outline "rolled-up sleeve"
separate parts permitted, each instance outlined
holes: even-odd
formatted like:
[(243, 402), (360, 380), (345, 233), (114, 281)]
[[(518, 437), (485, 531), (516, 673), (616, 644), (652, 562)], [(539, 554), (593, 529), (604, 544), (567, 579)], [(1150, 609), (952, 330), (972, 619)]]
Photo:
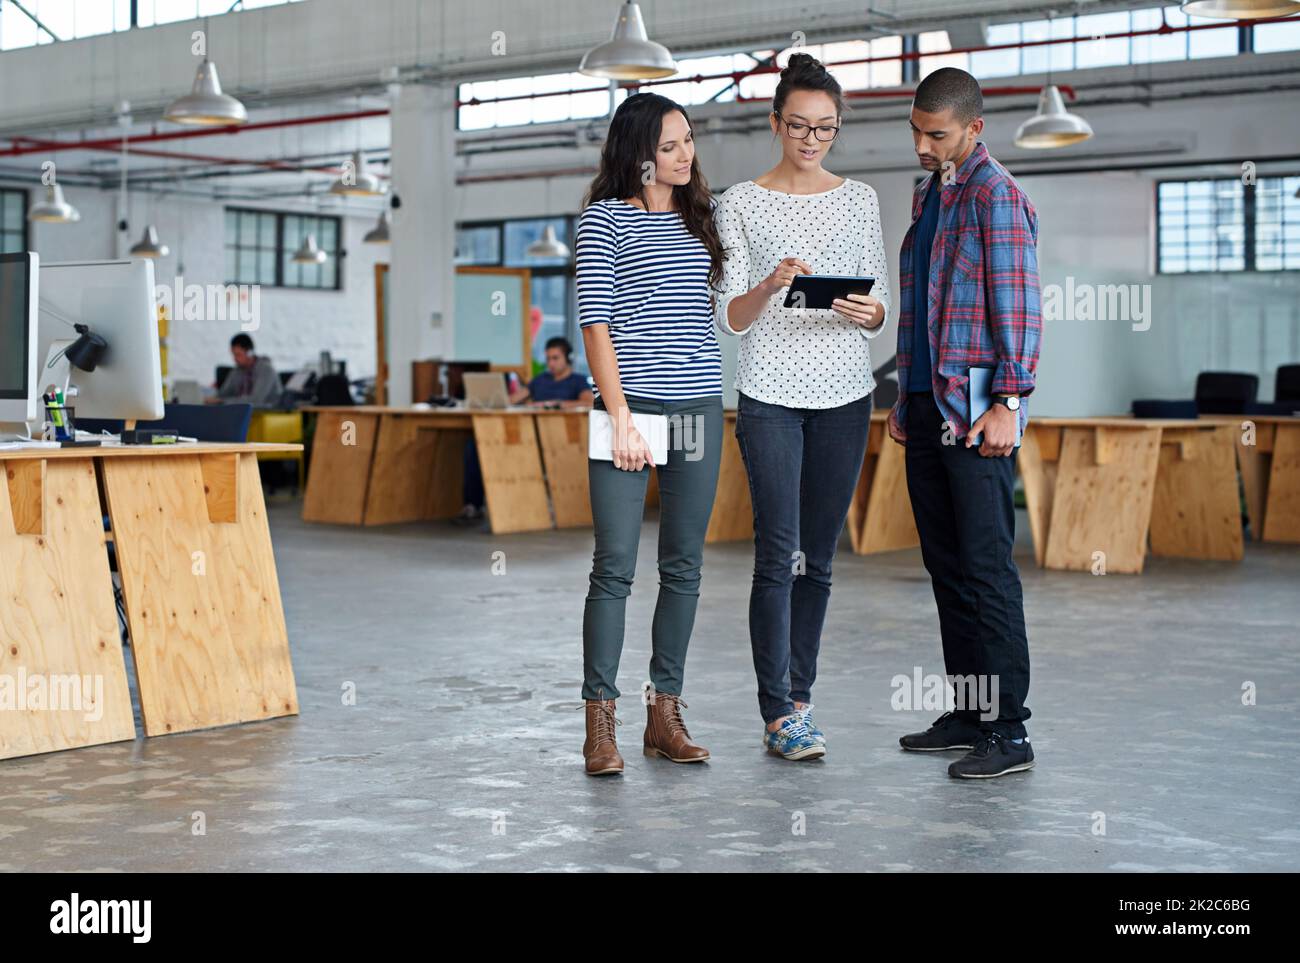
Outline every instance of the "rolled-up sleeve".
[(875, 190), (868, 186), (865, 213), (866, 227), (860, 274), (875, 278), (871, 294), (883, 305), (884, 319), (879, 326), (873, 328), (859, 327), (862, 334), (868, 338), (875, 338), (885, 331), (891, 300), (888, 259), (884, 243), (879, 204)]
[(731, 327), (728, 318), (729, 304), (738, 296), (750, 291), (750, 263), (749, 250), (742, 219), (725, 195), (715, 212), (715, 223), (725, 254), (720, 280), (714, 290), (715, 321), (719, 332), (731, 335), (743, 335), (753, 327), (739, 331)]
[(575, 271), (579, 327), (585, 327), (596, 324), (610, 325), (613, 312), (613, 298), (617, 244), (613, 215), (598, 203), (587, 207), (580, 216), (576, 237)]
[(997, 361), (991, 389), (994, 394), (1027, 395), (1033, 391), (1041, 341), (1041, 293), (1036, 250), (1037, 217), (1019, 192), (1007, 186), (1001, 186), (990, 195), (982, 232), (985, 269), (987, 314)]

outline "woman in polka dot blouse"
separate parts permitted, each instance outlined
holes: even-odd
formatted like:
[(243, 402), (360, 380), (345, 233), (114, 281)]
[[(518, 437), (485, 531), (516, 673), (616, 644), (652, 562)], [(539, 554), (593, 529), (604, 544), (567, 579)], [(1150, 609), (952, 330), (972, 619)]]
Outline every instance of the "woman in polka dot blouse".
[[(735, 386), (740, 396), (736, 434), (749, 477), (754, 514), (756, 555), (749, 609), (749, 626), (766, 747), (787, 760), (824, 756), (826, 739), (811, 719), (811, 693), (830, 588), (831, 565), (864, 459), (874, 383), (868, 343), (882, 332), (889, 304), (888, 269), (876, 192), (864, 183), (834, 175), (821, 166), (839, 130), (843, 109), (842, 89), (821, 63), (806, 54), (793, 54), (781, 75), (769, 120), (783, 155), (772, 171), (726, 190), (717, 212), (718, 231), (727, 255), (714, 304), (719, 331), (741, 338)], [(797, 274), (813, 274), (875, 277), (872, 293), (836, 301), (832, 311), (783, 308), (786, 289)]]

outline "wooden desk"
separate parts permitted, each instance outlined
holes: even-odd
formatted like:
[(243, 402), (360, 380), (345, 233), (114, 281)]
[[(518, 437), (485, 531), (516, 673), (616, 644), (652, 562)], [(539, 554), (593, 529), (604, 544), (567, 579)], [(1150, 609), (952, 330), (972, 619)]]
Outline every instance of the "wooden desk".
[[(318, 415), (303, 513), (305, 521), (357, 525), (376, 525), (452, 517), (462, 508), (463, 448), (470, 436), (477, 442), (492, 532), (542, 531), (551, 527), (589, 527), (592, 523), (587, 470), (587, 411), (429, 409), (365, 406), (307, 408)], [(848, 521), (854, 552), (869, 553), (919, 545), (906, 490), (903, 449), (887, 439), (884, 411), (873, 415), (868, 452)], [(747, 477), (735, 435), (736, 411), (726, 410), (719, 482), (706, 539), (708, 543), (753, 539), (752, 509)], [(656, 488), (652, 472), (646, 504), (655, 502)]]
[[(858, 554), (868, 554), (918, 546), (919, 542), (906, 485), (905, 449), (888, 438), (886, 423), (888, 412), (879, 411), (872, 414), (866, 455), (847, 520), (853, 551)], [(722, 460), (716, 500), (706, 542), (747, 540), (753, 537), (752, 507), (746, 471), (735, 436), (736, 411), (727, 410), (724, 431)]]
[[(197, 444), (167, 446), (0, 450), (0, 631), (0, 676), (85, 676), (101, 694), (91, 707), (0, 712), (0, 759), (135, 738), (105, 542), (113, 540), (121, 579), (146, 735), (156, 735), (296, 714), (298, 705), (278, 584), (256, 461), (260, 452), (297, 450), (299, 445)], [(106, 535), (103, 519), (107, 512), (113, 531)]]
[[(534, 410), (483, 411), (367, 406), (309, 407), (317, 416), (303, 515), (305, 521), (359, 525), (379, 525), (456, 516), (463, 506), (463, 446), (472, 437), (476, 440), (492, 532), (497, 533), (544, 530), (553, 526), (538, 434), (552, 453), (551, 469), (565, 480), (558, 490), (561, 525), (590, 524), (590, 508), (584, 517), (576, 501), (586, 499), (585, 412)], [(574, 467), (580, 455), (581, 472)]]
[(1300, 544), (1300, 418), (1293, 416), (1263, 415), (1202, 415), (1200, 420), (1223, 425), (1231, 429), (1236, 442), (1237, 463), (1240, 470), (1253, 539), (1270, 542)]
[(1031, 418), (1018, 457), (1038, 565), (1051, 569), (1136, 573), (1143, 569), (1149, 535), (1152, 555), (1240, 561), (1243, 552), (1232, 427), (1202, 421), (1101, 417), (1097, 418)]

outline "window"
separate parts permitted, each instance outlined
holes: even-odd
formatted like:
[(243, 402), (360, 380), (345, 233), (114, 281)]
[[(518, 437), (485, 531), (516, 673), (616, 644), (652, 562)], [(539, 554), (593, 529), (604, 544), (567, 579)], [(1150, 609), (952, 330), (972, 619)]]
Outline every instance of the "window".
[(279, 247), (277, 217), (275, 213), (227, 208), (225, 213), (226, 225), (226, 266), (225, 273), (228, 283), (276, 285), (276, 254)]
[[(462, 103), (457, 112), (459, 130), (474, 130), (539, 123), (547, 123), (606, 116), (609, 110), (609, 81), (575, 72), (463, 83), (458, 87), (458, 98)], [(566, 90), (579, 91), (563, 95), (536, 98), (531, 95)], [(493, 99), (493, 103), (477, 104), (468, 103), (475, 99)], [(498, 98), (518, 98), (504, 101)]]
[(1285, 177), (1260, 177), (1254, 191), (1256, 204), (1254, 229), (1255, 235), (1255, 270), (1300, 270), (1300, 196), (1300, 176)]
[[(338, 266), (341, 255), (341, 219), (333, 216), (314, 216), (227, 207), (225, 214), (225, 272), (227, 283), (333, 290), (341, 289), (341, 273)], [(293, 256), (309, 233), (314, 235), (318, 247), (327, 254), (324, 263), (305, 265), (294, 263)]]
[(1254, 53), (1265, 53), (1296, 50), (1300, 49), (1300, 18), (1286, 22), (1257, 24), (1252, 27)]
[(1158, 185), (1157, 202), (1158, 248), (1158, 271), (1163, 274), (1246, 270), (1245, 227), (1245, 189), (1241, 179), (1228, 179), (1165, 182)]
[[(576, 218), (568, 216), (465, 223), (457, 226), (455, 264), (460, 265), (527, 267), (531, 272), (530, 290), (532, 303), (542, 310), (542, 323), (533, 340), (533, 360), (538, 363), (543, 363), (545, 342), (551, 337), (564, 336), (574, 347), (574, 370), (586, 373), (585, 349), (577, 327), (575, 277), (573, 257)], [(570, 256), (562, 258), (541, 258), (530, 256), (527, 251), (528, 246), (541, 239), (547, 226), (554, 229), (557, 240), (570, 249)]]
[[(281, 283), (284, 287), (306, 288), (339, 290), (340, 218), (331, 216), (311, 216), (284, 214), (282, 218)], [(309, 236), (314, 238), (319, 249), (325, 252), (326, 258), (322, 263), (300, 264), (293, 261), (294, 255)]]
[(501, 229), (498, 224), (488, 226), (458, 227), (456, 233), (455, 252), (454, 263), (458, 265), (498, 265), (502, 263), (501, 246)]
[(1177, 273), (1300, 270), (1300, 200), (1295, 196), (1300, 187), (1299, 176), (1261, 177), (1253, 184), (1244, 184), (1241, 178), (1163, 182), (1157, 185), (1157, 266), (1159, 273)]
[(16, 253), (28, 250), (27, 235), (27, 192), (23, 190), (9, 189), (0, 189), (0, 253)]
[[(991, 25), (987, 29), (987, 44), (993, 46), (1078, 37), (1080, 41), (1007, 50), (978, 51), (968, 54), (941, 54), (951, 48), (946, 31), (920, 34), (918, 49), (923, 54), (938, 54), (921, 58), (921, 77), (944, 64), (962, 67), (980, 79), (1108, 67), (1238, 55), (1241, 35), (1234, 24), (1209, 29), (1129, 38), (1120, 34), (1159, 29), (1163, 22), (1174, 28), (1223, 22), (1185, 15), (1176, 4), (1125, 11), (1061, 17)], [(1300, 22), (1256, 26), (1255, 51), (1300, 48)], [(1276, 27), (1296, 30), (1288, 38), (1282, 32), (1258, 34)]]
[[(607, 81), (575, 72), (462, 83), (458, 89), (458, 126), (462, 131), (605, 117), (610, 113), (610, 87)], [(737, 84), (732, 77), (716, 77), (698, 82), (686, 78), (750, 71), (776, 57), (783, 65), (793, 48), (778, 51), (770, 49), (683, 59), (678, 61), (679, 81), (646, 88), (688, 107), (708, 103), (733, 101), (738, 97), (768, 99), (773, 95), (779, 78), (773, 73), (746, 76)], [(902, 54), (902, 38), (896, 35), (872, 39), (802, 46), (798, 49), (826, 62), (895, 56)], [(898, 86), (903, 82), (901, 61), (878, 62), (830, 68), (845, 90)], [(613, 103), (616, 108), (629, 92), (620, 87), (614, 91)], [(559, 91), (573, 91), (559, 96), (535, 96)], [(492, 99), (491, 103), (470, 103), (476, 99)]]

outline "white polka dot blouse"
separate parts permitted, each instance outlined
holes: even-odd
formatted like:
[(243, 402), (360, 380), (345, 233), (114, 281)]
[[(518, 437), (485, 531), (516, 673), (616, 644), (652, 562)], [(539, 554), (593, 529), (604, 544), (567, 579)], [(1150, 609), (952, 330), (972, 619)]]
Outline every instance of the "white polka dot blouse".
[(784, 308), (785, 288), (773, 296), (752, 326), (739, 333), (727, 323), (727, 311), (732, 299), (753, 289), (785, 258), (796, 257), (806, 262), (816, 274), (875, 277), (871, 295), (890, 308), (889, 275), (876, 190), (862, 182), (846, 178), (839, 187), (816, 194), (794, 195), (761, 187), (752, 181), (736, 184), (724, 193), (717, 211), (717, 226), (727, 257), (715, 300), (715, 319), (720, 332), (741, 337), (735, 384), (736, 391), (762, 402), (796, 408), (821, 409), (841, 406), (869, 394), (875, 388), (868, 342), (884, 330), (884, 324), (870, 331), (833, 312)]

